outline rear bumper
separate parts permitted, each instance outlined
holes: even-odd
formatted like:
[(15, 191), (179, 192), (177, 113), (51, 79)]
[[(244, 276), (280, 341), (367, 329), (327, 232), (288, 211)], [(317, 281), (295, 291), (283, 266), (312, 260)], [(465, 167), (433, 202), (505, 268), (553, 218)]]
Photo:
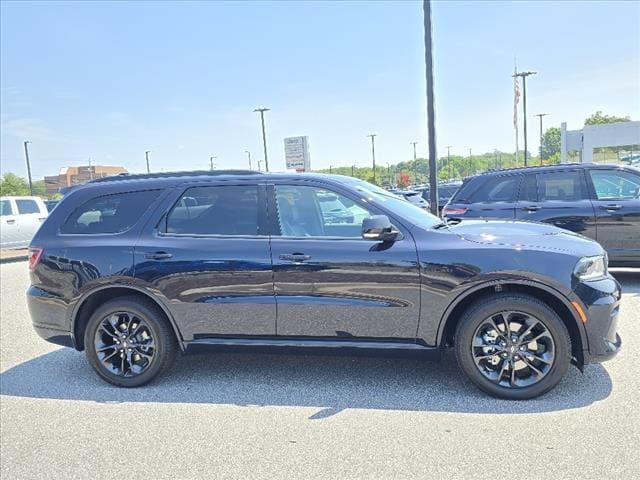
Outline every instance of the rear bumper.
[(621, 297), (620, 285), (614, 278), (610, 276), (602, 280), (581, 283), (576, 287), (576, 292), (583, 302), (587, 309), (586, 313), (588, 318), (587, 322), (584, 324), (587, 337), (588, 344), (584, 350), (584, 363), (601, 363), (614, 357), (621, 349), (622, 341), (617, 332), (617, 327)]
[(37, 287), (31, 286), (27, 291), (27, 303), (34, 329), (38, 335), (49, 342), (59, 345), (75, 348), (72, 335), (70, 331), (70, 326), (69, 319), (67, 315), (67, 306), (61, 299)]

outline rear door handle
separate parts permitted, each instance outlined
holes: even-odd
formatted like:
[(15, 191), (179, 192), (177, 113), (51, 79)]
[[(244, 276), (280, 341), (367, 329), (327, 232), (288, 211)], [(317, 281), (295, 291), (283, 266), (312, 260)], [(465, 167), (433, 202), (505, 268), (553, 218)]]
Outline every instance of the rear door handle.
[(163, 252), (159, 251), (160, 252), (149, 252), (145, 253), (144, 257), (145, 259), (156, 260), (168, 259), (172, 257), (172, 254), (167, 252)]
[(303, 254), (297, 253), (293, 253), (295, 254), (282, 254), (278, 256), (280, 260), (296, 262), (297, 263), (303, 262), (310, 259), (312, 257), (311, 256)]
[(5, 222), (8, 224), (15, 224), (15, 219), (10, 219)]
[(622, 205), (616, 204), (611, 204), (609, 205), (604, 205), (600, 206), (600, 208), (608, 211), (613, 211), (622, 209)]
[(536, 205), (532, 205), (528, 206), (522, 207), (522, 209), (528, 212), (534, 212), (540, 210), (541, 207)]

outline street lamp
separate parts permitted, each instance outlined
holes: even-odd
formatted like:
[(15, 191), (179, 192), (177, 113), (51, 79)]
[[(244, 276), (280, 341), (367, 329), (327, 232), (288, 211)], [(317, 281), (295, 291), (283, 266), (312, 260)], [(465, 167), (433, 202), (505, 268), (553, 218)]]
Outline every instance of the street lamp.
[(523, 72), (518, 72), (514, 73), (513, 77), (521, 77), (523, 85), (523, 114), (524, 122), (523, 126), (524, 130), (524, 165), (528, 167), (527, 142), (528, 142), (527, 135), (527, 116), (526, 109), (527, 105), (526, 86), (526, 79), (528, 76), (537, 74), (537, 72), (531, 71), (527, 71)]
[(28, 148), (28, 144), (32, 142), (28, 141), (24, 141), (24, 147), (26, 162), (28, 177), (30, 193), (31, 196), (33, 196), (33, 190), (31, 173), (29, 155)]
[(447, 161), (449, 168), (449, 179), (453, 178), (452, 177), (452, 167), (450, 157), (450, 149), (453, 146), (449, 145), (447, 147), (446, 145), (447, 151)]
[(250, 151), (245, 151), (248, 157), (249, 166), (249, 170), (253, 170), (252, 169), (251, 154)]
[(371, 138), (372, 154), (373, 174), (373, 183), (376, 184), (376, 173), (375, 152), (375, 140), (376, 134), (368, 134), (370, 135), (366, 135)]
[(213, 171), (215, 167), (214, 164), (214, 160), (218, 157), (214, 156), (210, 156), (209, 161), (210, 159), (210, 170)]
[(413, 145), (413, 159), (415, 171), (416, 183), (419, 183), (418, 175), (419, 171), (417, 163), (417, 159), (416, 146), (418, 142), (413, 141), (415, 142), (410, 142), (411, 145)]
[(543, 141), (543, 122), (542, 118), (548, 115), (548, 113), (540, 113), (535, 115), (533, 115), (539, 117), (540, 137), (540, 145), (539, 149), (540, 161), (540, 165), (544, 164), (543, 163), (542, 159)]
[(145, 151), (145, 155), (146, 163), (147, 173), (150, 173), (150, 169), (149, 156), (150, 151)]
[(259, 112), (260, 114), (261, 120), (262, 132), (264, 152), (264, 156), (265, 168), (268, 173), (269, 171), (267, 152), (266, 135), (265, 131), (264, 112), (269, 111), (271, 109), (262, 107), (263, 108), (258, 108), (254, 109), (254, 112)]

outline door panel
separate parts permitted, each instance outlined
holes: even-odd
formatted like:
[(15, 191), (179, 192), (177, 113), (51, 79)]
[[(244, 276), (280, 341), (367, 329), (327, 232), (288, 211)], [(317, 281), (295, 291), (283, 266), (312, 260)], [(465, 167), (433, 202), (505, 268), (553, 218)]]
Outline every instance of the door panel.
[(588, 172), (594, 188), (595, 198), (593, 202), (597, 224), (597, 241), (608, 251), (610, 263), (640, 263), (640, 176), (630, 172), (615, 170), (604, 170), (599, 169)]
[(517, 203), (516, 218), (523, 220), (544, 222), (596, 239), (594, 210), (588, 194), (583, 172), (579, 170), (569, 170), (567, 171), (555, 171), (536, 174), (537, 188), (534, 195), (532, 191), (532, 176), (527, 176), (523, 185), (522, 194), (522, 200)]
[(276, 306), (273, 287), (272, 268), (268, 237), (260, 226), (265, 213), (257, 205), (264, 205), (264, 190), (254, 185), (207, 186), (188, 188), (180, 197), (159, 227), (143, 234), (135, 250), (135, 277), (145, 282), (166, 298), (167, 306), (173, 315), (184, 339), (188, 340), (223, 335), (275, 335)]
[(3, 248), (13, 247), (28, 243), (20, 235), (18, 215), (15, 215), (16, 211), (11, 199), (2, 199), (0, 206), (0, 241)]
[[(364, 240), (359, 236), (364, 206), (355, 202), (358, 208), (349, 208), (354, 212), (353, 219), (344, 210), (332, 212), (343, 221), (338, 231), (345, 237), (337, 238), (336, 223), (328, 223), (314, 203), (314, 196), (327, 194), (325, 189), (317, 187), (276, 185), (278, 201), (272, 200), (286, 236), (274, 235), (271, 240), (276, 298), (278, 306), (277, 335), (284, 336), (415, 339), (420, 309), (420, 281), (415, 243), (409, 233), (405, 232), (402, 240), (386, 244)], [(304, 223), (298, 223), (294, 238), (290, 224), (298, 218), (305, 218)], [(356, 200), (333, 191), (342, 201)]]

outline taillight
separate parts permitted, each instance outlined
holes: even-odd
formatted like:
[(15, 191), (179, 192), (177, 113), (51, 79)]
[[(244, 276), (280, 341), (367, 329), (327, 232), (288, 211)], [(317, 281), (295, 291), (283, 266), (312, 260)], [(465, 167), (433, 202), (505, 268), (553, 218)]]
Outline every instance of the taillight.
[(443, 216), (450, 215), (464, 215), (468, 210), (467, 208), (451, 207), (445, 207), (443, 210)]
[(33, 270), (38, 264), (41, 258), (43, 251), (43, 249), (34, 247), (30, 247), (28, 251), (28, 265), (30, 270)]

